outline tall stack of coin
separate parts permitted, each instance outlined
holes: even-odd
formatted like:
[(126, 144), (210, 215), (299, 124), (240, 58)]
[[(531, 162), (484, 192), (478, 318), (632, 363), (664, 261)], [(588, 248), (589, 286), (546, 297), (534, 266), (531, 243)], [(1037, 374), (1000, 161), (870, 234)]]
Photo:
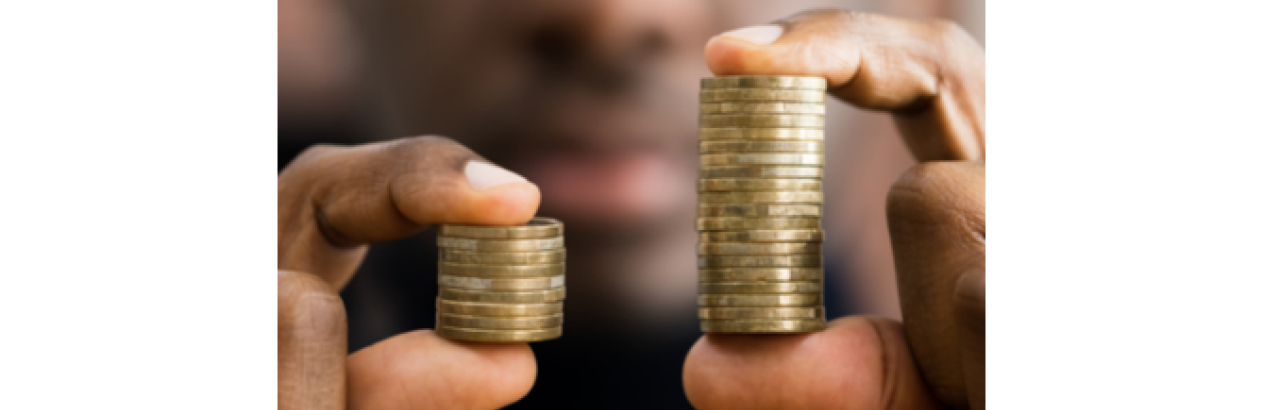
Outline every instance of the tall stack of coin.
[(699, 315), (704, 333), (793, 333), (822, 331), (826, 325), (822, 293), (821, 225), (825, 79), (816, 77), (771, 76), (733, 76), (702, 79), (701, 88), (699, 144), (700, 154), (700, 178), (698, 182), (698, 219)]
[(488, 342), (530, 342), (554, 339), (561, 336), (563, 319), (565, 254), (563, 243), (563, 226), (557, 219), (535, 218), (525, 225), (512, 227), (441, 225), (437, 239), (440, 254), (438, 271), (440, 292), (437, 301), (436, 334), (449, 339)]

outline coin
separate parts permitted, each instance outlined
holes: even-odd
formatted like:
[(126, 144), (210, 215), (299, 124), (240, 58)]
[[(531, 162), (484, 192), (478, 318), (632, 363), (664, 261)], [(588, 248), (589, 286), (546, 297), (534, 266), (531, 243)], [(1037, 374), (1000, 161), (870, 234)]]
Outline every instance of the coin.
[(820, 141), (763, 141), (743, 140), (739, 141), (727, 140), (699, 141), (700, 153), (729, 153), (752, 152), (788, 152), (811, 153), (824, 153), (824, 143)]
[(698, 204), (730, 204), (775, 203), (799, 203), (822, 204), (824, 194), (820, 191), (751, 191), (749, 192), (699, 192), (698, 197)]
[(783, 230), (812, 229), (820, 229), (821, 219), (814, 217), (788, 217), (766, 218), (732, 217), (701, 217), (696, 219), (696, 229), (700, 231), (751, 230), (768, 230), (772, 229)]
[(823, 289), (822, 283), (812, 282), (699, 282), (699, 293), (704, 294), (797, 294), (822, 293)]
[(537, 251), (563, 248), (563, 237), (559, 237), (540, 239), (520, 239), (512, 240), (461, 238), (437, 236), (437, 246), (443, 247), (489, 252), (520, 252)]
[(565, 264), (513, 265), (493, 265), (467, 264), (448, 262), (439, 262), (438, 267), (439, 274), (444, 274), (460, 276), (501, 277), (530, 277), (563, 275), (565, 271)]
[(824, 330), (826, 326), (825, 320), (821, 319), (744, 319), (740, 320), (701, 320), (701, 330), (710, 333), (784, 333), (807, 332), (818, 332)]
[(820, 281), (824, 278), (822, 268), (739, 268), (725, 268), (699, 269), (699, 281), (705, 281)]
[(735, 153), (733, 154), (700, 154), (700, 165), (704, 166), (725, 165), (786, 165), (819, 166), (824, 165), (823, 154), (777, 153)]
[(454, 314), (488, 316), (536, 316), (563, 313), (563, 302), (515, 304), (509, 303), (486, 303), (451, 301), (437, 298), (437, 311), (441, 313)]
[(562, 314), (540, 316), (510, 317), (494, 317), (465, 315), (437, 314), (437, 327), (455, 327), (481, 329), (544, 329), (558, 327), (563, 324)]
[(698, 204), (698, 216), (718, 217), (788, 217), (799, 216), (816, 217), (821, 216), (822, 206), (818, 204)]
[(797, 76), (773, 76), (726, 76), (701, 79), (701, 89), (732, 88), (768, 88), (825, 90), (827, 85), (825, 78), (821, 77)]
[(560, 288), (564, 286), (564, 275), (545, 277), (519, 278), (493, 278), (439, 275), (439, 285), (443, 287), (495, 291), (521, 291), (544, 290)]
[(822, 191), (822, 181), (814, 179), (756, 179), (734, 178), (723, 178), (721, 179), (699, 179), (697, 188), (700, 192), (723, 191)]
[(821, 178), (823, 174), (823, 168), (810, 166), (772, 166), (750, 165), (737, 165), (735, 166), (704, 166), (700, 168), (700, 177), (706, 178)]
[(736, 242), (704, 242), (698, 244), (698, 254), (705, 255), (775, 255), (798, 254), (809, 254), (820, 253), (822, 244), (813, 242), (805, 243), (758, 243)]
[(563, 287), (556, 289), (535, 291), (507, 292), (473, 290), (442, 287), (439, 291), (439, 299), (453, 301), (496, 303), (543, 303), (558, 302), (565, 299), (567, 288)]
[(785, 307), (790, 306), (811, 307), (820, 306), (823, 300), (821, 294), (814, 293), (812, 294), (782, 294), (778, 295), (758, 294), (741, 295), (735, 294), (703, 294), (698, 296), (699, 307), (768, 307), (772, 306)]
[(535, 217), (523, 226), (480, 226), (458, 225), (441, 225), (438, 234), (442, 236), (484, 239), (533, 239), (550, 238), (563, 235), (563, 224), (559, 221), (551, 218)]
[(712, 128), (704, 127), (699, 129), (698, 136), (700, 140), (814, 140), (821, 141), (825, 138), (823, 129), (803, 128)]
[(751, 230), (699, 232), (699, 238), (701, 242), (822, 242), (824, 238), (823, 231), (819, 229), (805, 229), (803, 230)]
[(699, 268), (757, 267), (799, 267), (822, 268), (822, 258), (820, 254), (805, 255), (785, 255), (751, 256), (713, 255), (699, 255), (697, 259)]
[(825, 312), (823, 307), (699, 307), (699, 319), (777, 319), (802, 318), (825, 319)]
[(744, 114), (748, 113), (755, 114), (825, 114), (825, 105), (814, 103), (768, 102), (714, 102), (700, 104), (699, 110), (700, 114)]
[(705, 89), (700, 91), (700, 101), (704, 103), (715, 102), (746, 102), (750, 101), (769, 102), (784, 102), (782, 101), (821, 103), (825, 102), (825, 91), (817, 90), (771, 89), (729, 88), (720, 88), (718, 89)]
[(436, 334), (442, 337), (454, 340), (482, 342), (532, 342), (549, 340), (558, 338), (562, 335), (563, 327), (556, 327), (547, 329), (529, 330), (498, 330), (463, 328), (440, 326), (435, 330)]
[(527, 265), (550, 264), (561, 264), (565, 262), (565, 249), (530, 252), (481, 252), (448, 248), (440, 248), (439, 253), (439, 260), (444, 262), (491, 265)]
[(825, 115), (803, 114), (702, 114), (699, 119), (699, 126), (715, 128), (726, 127), (779, 128), (823, 128), (825, 123)]

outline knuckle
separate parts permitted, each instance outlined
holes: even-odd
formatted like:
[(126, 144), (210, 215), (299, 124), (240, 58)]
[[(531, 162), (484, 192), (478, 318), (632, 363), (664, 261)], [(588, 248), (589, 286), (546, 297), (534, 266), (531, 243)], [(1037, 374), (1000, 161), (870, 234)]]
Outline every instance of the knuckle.
[(328, 338), (345, 337), (345, 308), (340, 298), (323, 280), (311, 274), (289, 271), (280, 271), (278, 275), (278, 318), (280, 327), (292, 334)]
[(890, 189), (887, 199), (887, 213), (890, 220), (904, 220), (924, 223), (959, 222), (985, 235), (985, 170), (983, 165), (965, 162), (930, 162), (916, 165), (900, 176)]
[(401, 158), (417, 163), (424, 163), (428, 165), (442, 165), (448, 168), (460, 171), (468, 161), (481, 158), (475, 152), (463, 145), (449, 138), (440, 136), (428, 135), (400, 139), (387, 143), (385, 147), (394, 157)]

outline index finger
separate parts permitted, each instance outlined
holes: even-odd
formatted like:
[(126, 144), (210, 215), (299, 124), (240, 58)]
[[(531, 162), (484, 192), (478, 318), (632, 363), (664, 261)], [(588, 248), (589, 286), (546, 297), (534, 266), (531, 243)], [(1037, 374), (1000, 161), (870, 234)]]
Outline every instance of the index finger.
[(800, 75), (825, 77), (832, 94), (859, 107), (892, 112), (907, 145), (919, 161), (960, 160), (979, 160), (985, 157), (985, 66), (983, 49), (963, 29), (947, 21), (915, 21), (841, 10), (816, 10), (798, 14), (770, 25), (756, 26), (727, 32), (711, 39), (706, 46), (705, 55), (708, 66), (716, 75)]

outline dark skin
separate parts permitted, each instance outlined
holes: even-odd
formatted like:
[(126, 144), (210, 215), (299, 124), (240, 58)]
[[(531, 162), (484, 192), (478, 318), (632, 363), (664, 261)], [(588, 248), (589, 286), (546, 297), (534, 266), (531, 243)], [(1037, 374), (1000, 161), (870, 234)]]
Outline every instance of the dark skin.
[[(683, 385), (695, 408), (892, 409), (984, 406), (985, 230), (984, 51), (964, 32), (951, 23), (910, 21), (843, 11), (825, 10), (803, 13), (780, 22), (786, 32), (772, 44), (761, 45), (728, 36), (714, 37), (706, 46), (707, 64), (716, 75), (813, 75), (827, 78), (833, 96), (862, 108), (891, 112), (911, 153), (921, 162), (902, 176), (890, 192), (887, 206), (904, 321), (861, 316), (833, 320), (825, 332), (800, 335), (707, 335), (692, 346), (685, 364)], [(523, 223), (536, 212), (541, 195), (534, 184), (515, 182), (478, 190), (469, 186), (462, 169), (478, 155), (444, 138), (421, 137), (347, 148), (326, 147), (310, 150), (280, 174), (278, 182), (278, 304), (279, 408), (442, 409), (489, 409), (512, 403), (531, 390), (536, 374), (536, 362), (527, 344), (480, 344), (448, 341), (425, 329), (396, 336), (346, 356), (345, 314), (336, 292), (349, 281), (370, 243), (403, 238), (436, 223), (507, 225)]]

